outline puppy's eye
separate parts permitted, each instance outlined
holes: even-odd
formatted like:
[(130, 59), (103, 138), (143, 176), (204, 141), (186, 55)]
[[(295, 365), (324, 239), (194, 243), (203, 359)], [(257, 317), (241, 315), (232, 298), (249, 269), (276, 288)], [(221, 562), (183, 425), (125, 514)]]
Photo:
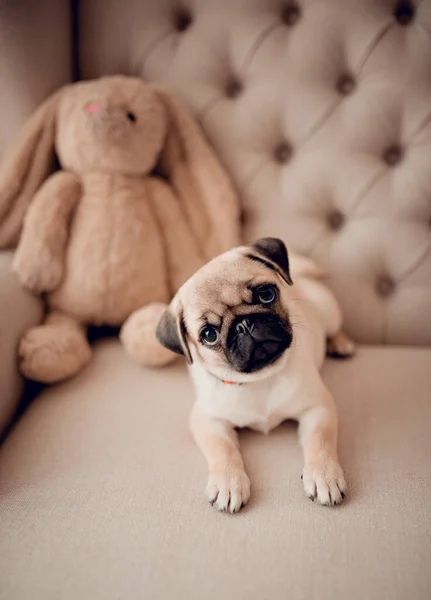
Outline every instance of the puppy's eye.
[(277, 296), (277, 292), (274, 286), (269, 285), (267, 286), (263, 286), (258, 289), (256, 293), (256, 297), (258, 301), (263, 304), (269, 304), (274, 302)]
[(135, 114), (131, 112), (128, 112), (127, 115), (128, 120), (134, 123), (137, 119)]
[(200, 339), (202, 343), (208, 346), (214, 346), (219, 340), (219, 333), (215, 327), (208, 325), (203, 328), (200, 333)]

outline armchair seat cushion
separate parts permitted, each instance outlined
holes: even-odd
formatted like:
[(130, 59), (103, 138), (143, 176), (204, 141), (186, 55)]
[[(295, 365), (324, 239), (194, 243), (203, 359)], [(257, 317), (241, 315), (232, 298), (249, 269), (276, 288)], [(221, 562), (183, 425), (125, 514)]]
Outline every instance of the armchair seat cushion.
[(431, 586), (431, 518), (429, 496), (431, 485), (431, 349), (360, 347), (357, 356), (349, 362), (327, 361), (323, 374), (338, 403), (340, 427), (340, 457), (350, 486), (344, 505), (331, 509), (314, 505), (303, 494), (300, 478), (302, 459), (294, 425), (286, 423), (267, 436), (247, 431), (240, 435), (245, 462), (252, 481), (252, 503), (235, 517), (217, 513), (205, 502), (206, 466), (188, 431), (187, 418), (192, 402), (192, 389), (183, 365), (177, 364), (164, 371), (145, 371), (128, 360), (116, 340), (103, 340), (96, 345), (94, 360), (82, 374), (66, 384), (46, 390), (34, 402), (6, 441), (0, 456), (0, 578), (3, 598), (10, 600), (106, 600), (167, 599), (229, 600), (234, 598), (290, 600), (347, 598), (351, 600), (428, 599)]

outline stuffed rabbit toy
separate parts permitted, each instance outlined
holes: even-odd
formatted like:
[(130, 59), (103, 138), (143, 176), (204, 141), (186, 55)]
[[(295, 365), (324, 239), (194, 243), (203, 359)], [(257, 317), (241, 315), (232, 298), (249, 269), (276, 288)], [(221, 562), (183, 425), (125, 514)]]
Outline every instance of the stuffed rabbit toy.
[[(21, 341), (19, 350), (21, 371), (29, 378), (46, 383), (56, 382), (76, 375), (90, 360), (92, 352), (85, 333), (88, 325), (121, 326), (120, 337), (127, 353), (143, 365), (167, 365), (175, 356), (156, 342), (155, 331), (159, 318), (178, 287), (202, 264), (219, 253), (237, 244), (239, 235), (238, 202), (228, 178), (193, 119), (181, 103), (164, 88), (132, 77), (113, 76), (66, 86), (45, 101), (25, 125), (14, 149), (4, 160), (0, 172), (0, 249), (17, 245), (13, 266), (23, 285), (34, 293), (45, 294), (47, 313), (43, 324), (28, 331)], [(156, 165), (165, 178), (152, 176)], [(52, 174), (55, 159), (62, 169)]]

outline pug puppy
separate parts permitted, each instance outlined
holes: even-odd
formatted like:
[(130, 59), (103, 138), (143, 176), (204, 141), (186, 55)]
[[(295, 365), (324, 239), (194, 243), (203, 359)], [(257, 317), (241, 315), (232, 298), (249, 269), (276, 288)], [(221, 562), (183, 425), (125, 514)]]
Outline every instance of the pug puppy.
[(340, 309), (333, 295), (323, 282), (323, 274), (310, 259), (292, 254), (290, 261), (284, 244), (280, 239), (264, 238), (250, 245), (236, 248), (217, 257), (197, 271), (179, 290), (158, 325), (157, 336), (163, 346), (186, 357), (196, 393), (196, 401), (190, 417), (191, 431), (208, 464), (209, 478), (205, 496), (218, 510), (235, 513), (248, 502), (250, 495), (250, 482), (241, 456), (236, 429), (246, 427), (266, 433), (288, 418), (299, 422), (299, 437), (304, 456), (303, 485), (308, 497), (323, 505), (332, 506), (341, 503), (346, 491), (346, 482), (337, 457), (337, 416), (334, 402), (319, 373), (326, 352), (341, 357), (352, 356), (355, 345), (341, 332), (342, 318)]

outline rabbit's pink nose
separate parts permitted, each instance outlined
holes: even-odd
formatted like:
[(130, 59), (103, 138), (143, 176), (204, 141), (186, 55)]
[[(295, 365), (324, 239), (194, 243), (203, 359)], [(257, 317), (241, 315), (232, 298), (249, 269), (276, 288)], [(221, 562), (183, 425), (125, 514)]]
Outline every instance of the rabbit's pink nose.
[(103, 109), (103, 105), (102, 104), (97, 102), (94, 102), (89, 104), (85, 107), (85, 111), (88, 113), (93, 114), (98, 112), (102, 110)]

